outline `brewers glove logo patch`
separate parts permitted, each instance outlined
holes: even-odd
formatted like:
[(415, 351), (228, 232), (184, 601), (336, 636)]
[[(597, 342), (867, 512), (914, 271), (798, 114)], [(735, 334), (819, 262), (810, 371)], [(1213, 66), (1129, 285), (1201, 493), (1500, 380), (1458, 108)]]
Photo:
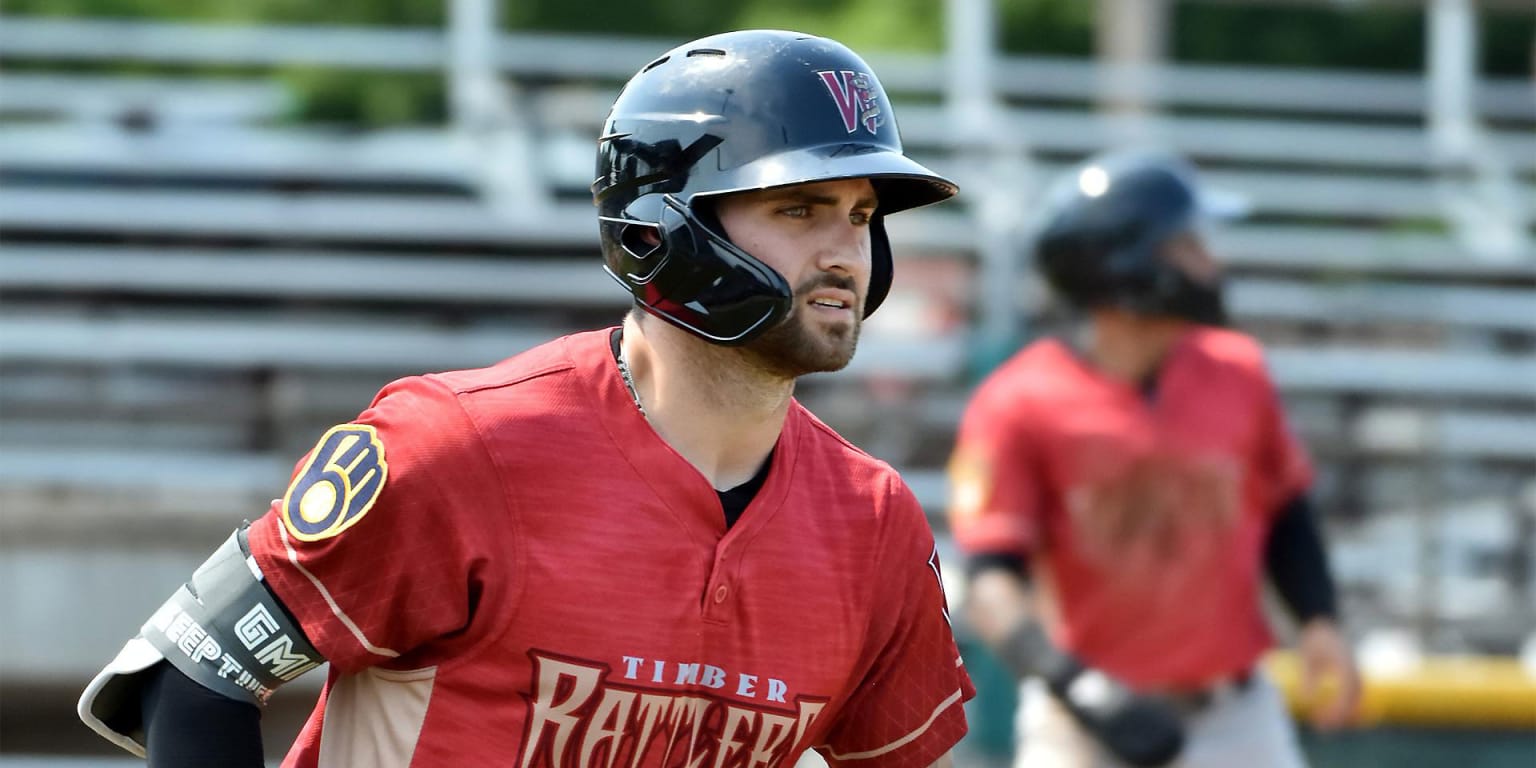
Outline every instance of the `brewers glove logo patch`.
[(290, 534), (303, 541), (315, 541), (335, 536), (360, 521), (376, 501), (386, 479), (388, 470), (383, 446), (373, 426), (347, 424), (333, 427), (322, 437), (304, 469), (293, 481), (282, 503), (282, 519)]

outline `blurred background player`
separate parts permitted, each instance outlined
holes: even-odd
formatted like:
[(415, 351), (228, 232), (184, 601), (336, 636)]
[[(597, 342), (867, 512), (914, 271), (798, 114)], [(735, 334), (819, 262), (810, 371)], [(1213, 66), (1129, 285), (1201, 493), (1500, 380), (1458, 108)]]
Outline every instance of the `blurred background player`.
[(1063, 337), (1035, 341), (983, 380), (966, 408), (950, 467), (953, 490), (950, 519), (957, 542), (969, 556), (967, 617), (1001, 662), (1024, 681), (1017, 722), (1018, 766), (1301, 766), (1303, 762), (1283, 699), (1255, 665), (1272, 642), (1260, 598), (1267, 575), (1296, 620), (1306, 686), (1330, 679), (1330, 699), (1314, 711), (1318, 726), (1348, 723), (1356, 707), (1360, 682), (1339, 625), (1333, 584), (1308, 493), (1313, 469), (1289, 428), (1256, 340), (1222, 326), (1221, 270), (1203, 245), (1197, 226), (1210, 207), (1189, 165), (1172, 155), (1124, 151), (1090, 159), (1052, 188), (1034, 247), (1034, 262), (1057, 294), (1086, 315), (1081, 326)]
[(955, 185), (904, 156), (887, 97), (867, 64), (837, 41), (784, 31), (743, 31), (703, 38), (666, 53), (635, 75), (613, 105), (600, 140), (594, 193), (607, 272), (633, 294), (635, 306), (622, 326), (565, 336), (486, 369), (408, 377), (387, 386), (358, 418), (326, 432), (267, 515), (235, 532), (88, 688), (79, 712), (98, 733), (159, 765), (261, 765), (259, 709), (274, 688), (326, 660), (331, 667), (321, 700), (284, 764), (302, 766), (592, 765), (791, 765), (810, 748), (835, 766), (944, 766), (966, 730), (963, 705), (973, 692), (949, 629), (933, 536), (916, 498), (891, 467), (846, 443), (792, 398), (798, 376), (848, 365), (864, 319), (887, 295), (893, 267), (884, 216), (952, 197)]

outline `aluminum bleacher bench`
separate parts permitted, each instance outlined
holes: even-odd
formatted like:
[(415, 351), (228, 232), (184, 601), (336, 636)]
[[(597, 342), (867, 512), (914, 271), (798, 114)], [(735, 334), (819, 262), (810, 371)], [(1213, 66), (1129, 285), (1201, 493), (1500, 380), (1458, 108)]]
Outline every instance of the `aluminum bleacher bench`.
[[(1429, 132), (1420, 125), (1366, 125), (1317, 119), (1156, 115), (1134, 118), (1083, 109), (1013, 108), (1001, 113), (999, 129), (1028, 145), (1031, 150), (1061, 154), (1091, 154), (1131, 136), (1205, 159), (1398, 171), (1432, 170), (1437, 163)], [(918, 148), (943, 147), (954, 142), (953, 116), (942, 107), (904, 104), (901, 127), (904, 141)], [(1536, 138), (1524, 131), (1491, 131), (1492, 141), (1514, 168), (1524, 171), (1536, 170)]]
[[(363, 369), (417, 372), (489, 365), (557, 336), (565, 329), (533, 330), (525, 326), (486, 325), (458, 328), (350, 316), (333, 318), (227, 312), (133, 312), (81, 315), (22, 312), (13, 306), (0, 310), (0, 363), (46, 363), (121, 366), (171, 366), (217, 370), (250, 368)], [(872, 333), (861, 339), (860, 352), (846, 370), (826, 376), (882, 375), (917, 380), (940, 381), (954, 378), (963, 370), (966, 350), (963, 336), (907, 339)]]
[(1536, 287), (1474, 287), (1356, 281), (1339, 283), (1261, 278), (1239, 278), (1231, 281), (1228, 305), (1242, 318), (1261, 318), (1340, 325), (1351, 324), (1419, 324), (1457, 328), (1504, 330), (1536, 335)]
[(596, 222), (589, 206), (571, 205), (515, 222), (499, 217), (487, 206), (471, 199), (439, 196), (335, 193), (300, 195), (266, 191), (234, 190), (213, 194), (200, 190), (143, 190), (27, 188), (8, 184), (0, 190), (0, 229), (54, 232), (112, 232), (124, 234), (239, 237), (287, 240), (297, 239), (412, 242), (527, 243), (596, 247)]
[(436, 253), (339, 252), (332, 250), (109, 247), (95, 245), (25, 244), (0, 246), (0, 289), (65, 293), (103, 290), (121, 294), (286, 299), (393, 300), (427, 302), (612, 307), (616, 317), (629, 302), (626, 295), (603, 272), (595, 253), (590, 259), (492, 258)]
[[(71, 292), (109, 291), (121, 294), (290, 299), (397, 300), (417, 302), (490, 303), (526, 306), (583, 306), (622, 309), (629, 301), (598, 268), (596, 259), (490, 258), (436, 253), (346, 253), (319, 250), (108, 247), (96, 245), (24, 244), (0, 246), (0, 290)], [(1230, 304), (1239, 317), (1333, 323), (1412, 323), (1536, 333), (1536, 282), (1529, 287), (1439, 285), (1372, 279), (1323, 281), (1239, 275), (1230, 283)]]
[(140, 174), (160, 179), (234, 179), (253, 186), (267, 182), (294, 180), (315, 182), (435, 185), (473, 192), (476, 163), (482, 161), (474, 146), (444, 128), (381, 131), (361, 136), (339, 131), (305, 127), (259, 127), (244, 125), (200, 125), (138, 132), (104, 130), (98, 125), (0, 124), (0, 165), (13, 172), (109, 175)]
[(1452, 238), (1444, 234), (1387, 232), (1338, 225), (1306, 226), (1243, 225), (1220, 229), (1212, 234), (1212, 248), (1224, 261), (1241, 270), (1317, 273), (1327, 275), (1354, 274), (1411, 279), (1422, 278), (1448, 282), (1494, 281), (1536, 285), (1536, 260), (1481, 260), (1469, 254)]
[[(122, 119), (130, 115), (144, 115), (160, 123), (197, 122), (200, 126), (268, 122), (286, 115), (296, 105), (292, 93), (283, 83), (268, 79), (221, 79), (178, 77), (111, 76), (26, 72), (6, 72), (0, 92), (0, 118), (48, 119), (94, 123)], [(7, 133), (0, 146), (9, 149), (15, 146), (13, 137)], [(100, 140), (100, 130), (92, 132)]]
[[(529, 217), (506, 219), (482, 202), (469, 198), (399, 194), (293, 194), (255, 190), (230, 190), (213, 194), (196, 190), (160, 190), (64, 189), (10, 184), (0, 188), (0, 228), (15, 231), (242, 237), (291, 241), (295, 239), (370, 242), (442, 242), (548, 246), (589, 249), (595, 259), (598, 249), (595, 212), (586, 203), (563, 203)], [(914, 247), (959, 249), (975, 240), (968, 220), (954, 213), (919, 211), (891, 223), (892, 240)]]

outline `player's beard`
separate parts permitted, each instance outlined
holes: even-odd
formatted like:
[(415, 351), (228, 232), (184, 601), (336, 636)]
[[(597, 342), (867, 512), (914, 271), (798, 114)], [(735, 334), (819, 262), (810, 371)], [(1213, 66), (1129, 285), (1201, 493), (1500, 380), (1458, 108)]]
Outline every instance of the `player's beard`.
[(861, 324), (862, 308), (853, 307), (851, 323), (829, 324), (818, 322), (808, 316), (808, 296), (822, 286), (857, 292), (856, 283), (849, 277), (823, 273), (803, 282), (795, 291), (795, 301), (791, 313), (782, 321), (742, 348), (744, 352), (758, 367), (771, 375), (787, 379), (794, 379), (806, 374), (841, 370), (849, 364), (856, 349)]

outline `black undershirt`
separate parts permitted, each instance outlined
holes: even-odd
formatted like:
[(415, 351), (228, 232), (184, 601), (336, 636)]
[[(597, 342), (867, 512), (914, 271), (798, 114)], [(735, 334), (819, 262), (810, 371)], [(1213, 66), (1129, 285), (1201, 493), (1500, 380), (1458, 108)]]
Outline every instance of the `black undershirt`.
[(772, 452), (752, 478), (741, 484), (725, 491), (717, 491), (724, 513), (727, 528), (733, 526), (746, 508), (763, 486), (772, 463), (773, 456)]

